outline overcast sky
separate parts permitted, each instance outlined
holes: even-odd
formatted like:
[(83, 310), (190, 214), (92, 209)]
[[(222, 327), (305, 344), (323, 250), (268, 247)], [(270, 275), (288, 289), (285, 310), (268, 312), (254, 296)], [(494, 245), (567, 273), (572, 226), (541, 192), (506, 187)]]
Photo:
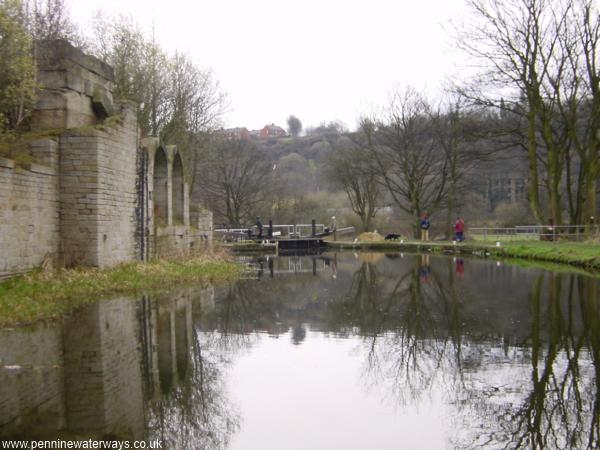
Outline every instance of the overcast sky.
[(451, 40), (444, 28), (450, 18), (459, 16), (464, 7), (463, 0), (431, 0), (424, 2), (404, 0), (307, 0), (294, 2), (283, 0), (168, 0), (70, 0), (70, 12), (77, 23), (83, 28), (97, 10), (130, 15), (145, 30), (150, 32), (154, 20), (157, 39), (166, 51), (183, 50), (199, 65), (213, 70), (230, 99), (232, 111), (225, 117), (228, 126), (244, 126), (250, 129), (262, 128), (266, 123), (276, 123), (286, 128), (286, 118), (292, 113), (300, 118), (304, 126), (316, 125), (323, 121), (340, 120), (353, 130), (359, 115), (384, 102), (395, 83), (414, 86), (434, 93), (445, 78), (456, 71), (457, 54), (451, 49)]

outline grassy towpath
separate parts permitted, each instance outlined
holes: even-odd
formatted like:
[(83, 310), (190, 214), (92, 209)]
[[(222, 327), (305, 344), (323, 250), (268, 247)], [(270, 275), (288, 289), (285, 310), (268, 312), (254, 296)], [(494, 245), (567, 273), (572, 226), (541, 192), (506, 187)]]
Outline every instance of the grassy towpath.
[(402, 243), (394, 241), (357, 242), (327, 241), (327, 247), (331, 249), (355, 249), (389, 251), (423, 251), (481, 255), (490, 254), (496, 256), (568, 264), (594, 271), (600, 271), (600, 244), (593, 242), (569, 242), (561, 241), (557, 242), (535, 241), (529, 240), (525, 241), (518, 241), (500, 242), (500, 246), (496, 246), (495, 242), (468, 241), (458, 244), (443, 241), (437, 242), (407, 241)]
[(0, 327), (20, 325), (40, 320), (54, 319), (83, 305), (106, 297), (118, 295), (138, 295), (143, 293), (162, 292), (178, 286), (224, 282), (236, 279), (242, 270), (240, 265), (223, 256), (206, 256), (182, 261), (158, 261), (123, 264), (115, 267), (106, 269), (90, 268), (65, 269), (53, 271), (35, 271), (23, 276), (16, 277), (0, 283)]

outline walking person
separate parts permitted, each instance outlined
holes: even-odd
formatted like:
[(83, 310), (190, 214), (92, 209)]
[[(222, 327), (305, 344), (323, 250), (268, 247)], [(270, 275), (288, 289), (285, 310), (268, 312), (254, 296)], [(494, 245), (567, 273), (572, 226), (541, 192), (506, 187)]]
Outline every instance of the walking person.
[(337, 239), (337, 232), (336, 234), (337, 228), (337, 223), (336, 218), (337, 217), (333, 216), (331, 218), (330, 230), (333, 234), (333, 240), (336, 241)]
[(463, 219), (459, 217), (457, 217), (454, 227), (455, 231), (455, 239), (458, 243), (464, 241), (464, 226), (465, 224)]
[(421, 235), (421, 240), (424, 241), (428, 241), (429, 239), (429, 232), (430, 224), (429, 215), (425, 212), (424, 212), (421, 217), (420, 225)]
[(256, 224), (258, 236), (258, 239), (262, 240), (263, 234), (263, 225), (260, 219), (261, 218), (257, 216), (256, 219)]

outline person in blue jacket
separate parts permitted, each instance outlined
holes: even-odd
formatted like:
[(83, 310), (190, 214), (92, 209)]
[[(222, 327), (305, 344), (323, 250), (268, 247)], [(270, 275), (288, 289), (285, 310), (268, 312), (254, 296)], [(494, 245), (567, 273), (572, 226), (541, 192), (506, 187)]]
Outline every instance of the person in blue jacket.
[(424, 212), (421, 217), (420, 224), (421, 236), (421, 240), (426, 241), (430, 240), (429, 239), (429, 232), (430, 224), (429, 215), (425, 212)]

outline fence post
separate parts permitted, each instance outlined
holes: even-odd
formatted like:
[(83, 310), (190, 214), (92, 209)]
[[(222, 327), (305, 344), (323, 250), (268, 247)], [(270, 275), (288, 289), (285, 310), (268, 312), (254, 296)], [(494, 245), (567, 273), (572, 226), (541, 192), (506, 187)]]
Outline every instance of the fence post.
[(316, 223), (315, 219), (312, 219), (311, 224), (311, 235), (313, 238), (316, 234)]
[(269, 221), (269, 223), (268, 238), (271, 239), (273, 238), (273, 222), (271, 218)]

